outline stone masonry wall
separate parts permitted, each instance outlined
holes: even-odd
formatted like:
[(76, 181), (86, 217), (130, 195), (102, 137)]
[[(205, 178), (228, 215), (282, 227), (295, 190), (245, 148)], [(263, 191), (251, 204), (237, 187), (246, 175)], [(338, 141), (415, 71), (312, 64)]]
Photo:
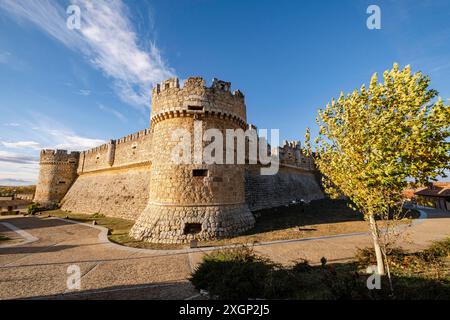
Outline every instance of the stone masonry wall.
[[(186, 242), (194, 238), (203, 240), (233, 236), (253, 227), (255, 220), (250, 211), (280, 206), (302, 199), (308, 201), (324, 197), (314, 174), (314, 165), (310, 158), (303, 156), (298, 142), (286, 142), (278, 150), (282, 164), (277, 175), (261, 177), (258, 165), (230, 165), (198, 163), (194, 164), (173, 164), (172, 151), (179, 141), (173, 141), (172, 135), (175, 130), (185, 129), (194, 136), (199, 131), (214, 128), (224, 133), (226, 129), (247, 129), (245, 97), (239, 90), (231, 92), (231, 83), (215, 79), (209, 88), (202, 78), (194, 77), (186, 80), (184, 87), (180, 87), (178, 79), (170, 79), (156, 86), (152, 93), (152, 104), (151, 127), (116, 140), (112, 140), (96, 148), (69, 156), (63, 151), (41, 153), (40, 175), (36, 193), (37, 199), (54, 199), (61, 200), (63, 210), (89, 214), (99, 213), (108, 216), (129, 219), (136, 222), (130, 233), (134, 238), (158, 243), (175, 243)], [(211, 142), (204, 141), (203, 148)], [(194, 151), (193, 139), (190, 150)]]
[[(189, 161), (181, 164), (174, 163), (172, 153), (181, 142), (173, 140), (173, 133), (182, 129), (194, 137), (190, 141), (191, 149), (187, 151), (193, 160), (195, 151), (195, 136), (200, 136), (200, 142), (206, 129), (219, 130), (224, 137), (226, 129), (242, 129), (246, 127), (246, 113), (243, 95), (238, 91), (231, 93), (230, 83), (214, 80), (212, 87), (206, 87), (203, 78), (188, 78), (181, 89), (177, 79), (172, 79), (159, 85), (153, 90), (151, 123), (152, 127), (152, 173), (151, 177), (149, 203), (131, 230), (130, 235), (136, 239), (160, 243), (186, 242), (194, 238), (203, 240), (235, 235), (253, 227), (255, 221), (245, 202), (244, 165), (207, 164), (203, 161)], [(203, 141), (203, 147), (209, 146), (209, 142)], [(223, 145), (223, 152), (227, 147)]]
[(81, 152), (80, 157), (80, 161), (78, 167), (78, 174), (119, 167), (151, 161), (151, 134), (150, 129), (145, 129), (116, 140), (112, 140), (98, 147), (85, 151)]
[(69, 153), (64, 150), (42, 150), (40, 154), (40, 163), (38, 183), (36, 189), (34, 197), (34, 202), (41, 204), (39, 205), (47, 206), (58, 203), (65, 195), (77, 177), (77, 169), (79, 158), (79, 153), (75, 152)]
[(136, 220), (139, 215), (147, 205), (148, 199), (148, 190), (150, 179), (150, 164), (121, 169), (112, 169), (90, 173), (86, 173), (78, 177), (78, 178), (64, 198), (62, 202), (62, 210), (88, 214), (93, 214), (98, 213), (106, 216), (117, 217), (132, 220)]
[(254, 211), (281, 206), (291, 203), (294, 200), (299, 200), (310, 201), (324, 198), (324, 195), (320, 187), (316, 177), (313, 172), (309, 172), (296, 168), (281, 166), (278, 173), (275, 175), (264, 176), (260, 175), (258, 166), (247, 166), (246, 175), (245, 174), (246, 184), (245, 182), (246, 202), (248, 203), (250, 210)]

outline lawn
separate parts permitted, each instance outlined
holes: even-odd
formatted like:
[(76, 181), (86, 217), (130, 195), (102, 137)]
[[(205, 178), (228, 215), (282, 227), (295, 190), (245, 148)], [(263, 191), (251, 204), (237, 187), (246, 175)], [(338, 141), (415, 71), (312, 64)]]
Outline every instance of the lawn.
[[(362, 215), (347, 207), (347, 203), (342, 200), (335, 200), (325, 199), (311, 202), (310, 204), (300, 204), (258, 211), (254, 213), (257, 217), (255, 227), (244, 235), (220, 240), (198, 242), (200, 247), (218, 246), (238, 244), (251, 244), (261, 242), (295, 239), (343, 234), (368, 231), (368, 226)], [(41, 214), (65, 218), (86, 223), (91, 223), (95, 220), (97, 224), (108, 228), (110, 241), (130, 247), (153, 249), (174, 249), (187, 248), (187, 244), (153, 244), (135, 240), (129, 237), (128, 233), (135, 222), (118, 218), (106, 217), (98, 214), (90, 215), (71, 213), (60, 210), (45, 211)], [(417, 212), (411, 211), (403, 222), (407, 223), (418, 216)]]
[(112, 217), (107, 217), (103, 215), (96, 214), (90, 215), (68, 212), (61, 210), (53, 210), (49, 211), (41, 212), (41, 216), (49, 216), (63, 218), (67, 218), (74, 221), (91, 224), (95, 221), (98, 225), (109, 229), (108, 238), (110, 241), (121, 245), (138, 248), (155, 249), (177, 249), (185, 247), (185, 245), (167, 244), (155, 244), (138, 241), (128, 236), (129, 231), (134, 224), (134, 221)]
[[(254, 213), (257, 217), (256, 223), (255, 227), (242, 236), (208, 242), (201, 242), (200, 245), (206, 246), (236, 244), (248, 244), (280, 240), (286, 240), (343, 234), (365, 232), (369, 231), (367, 223), (364, 219), (363, 215), (349, 208), (346, 201), (340, 200), (323, 199), (314, 201), (308, 204), (301, 204), (269, 209), (261, 210)], [(405, 213), (402, 223), (410, 223), (412, 219), (419, 217), (418, 211), (413, 210)]]

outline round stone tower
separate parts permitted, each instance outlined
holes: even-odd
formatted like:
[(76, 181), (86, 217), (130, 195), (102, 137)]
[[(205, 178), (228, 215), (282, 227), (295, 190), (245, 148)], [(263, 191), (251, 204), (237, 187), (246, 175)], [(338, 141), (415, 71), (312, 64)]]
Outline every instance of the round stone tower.
[(79, 152), (75, 152), (69, 153), (65, 150), (42, 150), (40, 154), (40, 165), (39, 176), (33, 201), (43, 206), (48, 206), (60, 202), (69, 189), (72, 184), (75, 180), (77, 176), (77, 170), (79, 159)]
[[(193, 239), (204, 240), (233, 236), (252, 228), (256, 222), (245, 201), (245, 170), (244, 165), (231, 164), (205, 163), (205, 161), (195, 162), (195, 140), (199, 141), (203, 148), (212, 142), (202, 140), (202, 134), (208, 129), (216, 129), (222, 133), (224, 144), (223, 151), (227, 147), (225, 143), (225, 129), (247, 129), (244, 95), (238, 90), (232, 93), (228, 82), (214, 80), (212, 87), (206, 87), (203, 79), (194, 77), (186, 80), (184, 87), (180, 88), (178, 79), (170, 79), (153, 88), (152, 97), (151, 129), (153, 133), (151, 175), (149, 203), (130, 232), (131, 236), (140, 240), (158, 243), (184, 243)], [(174, 134), (178, 129), (191, 134), (192, 162), (176, 163), (171, 156), (180, 141), (174, 138)]]

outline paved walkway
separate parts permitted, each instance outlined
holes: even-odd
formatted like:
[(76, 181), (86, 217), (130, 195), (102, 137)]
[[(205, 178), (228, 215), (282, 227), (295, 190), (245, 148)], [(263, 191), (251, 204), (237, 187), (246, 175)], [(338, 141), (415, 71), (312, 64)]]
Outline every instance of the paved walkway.
[[(17, 217), (0, 217), (0, 231), (16, 234), (14, 246), (0, 248), (0, 299), (23, 298), (52, 298), (91, 299), (95, 298), (174, 299), (186, 299), (199, 294), (189, 283), (187, 279), (206, 250), (184, 250), (170, 251), (144, 250), (125, 248), (108, 242), (102, 228), (73, 223), (55, 218)], [(277, 262), (288, 264), (301, 258), (317, 264), (324, 255), (329, 262), (349, 260), (357, 249), (371, 245), (370, 238), (366, 233), (341, 236), (294, 240), (260, 244), (254, 249)], [(425, 248), (431, 241), (441, 239), (450, 235), (450, 216), (431, 209), (424, 209), (429, 219), (416, 221), (414, 225), (407, 230), (403, 246), (412, 250)], [(81, 290), (74, 292), (67, 291), (68, 268), (71, 264), (79, 266), (81, 273)], [(23, 239), (17, 243), (17, 238)]]

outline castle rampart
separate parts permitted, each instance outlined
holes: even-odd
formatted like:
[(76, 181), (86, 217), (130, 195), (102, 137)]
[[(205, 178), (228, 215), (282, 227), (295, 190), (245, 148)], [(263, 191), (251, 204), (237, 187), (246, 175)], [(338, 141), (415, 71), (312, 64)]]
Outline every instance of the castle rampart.
[(151, 141), (151, 129), (145, 129), (116, 140), (111, 140), (107, 143), (101, 145), (97, 147), (81, 152), (79, 165), (77, 172), (80, 174), (96, 171), (132, 165), (142, 163), (147, 163), (151, 161), (150, 147)]
[(69, 153), (65, 150), (42, 150), (40, 154), (40, 161), (39, 182), (36, 188), (34, 199), (34, 201), (42, 205), (48, 205), (59, 202), (67, 192), (77, 176), (77, 170), (80, 153), (76, 152)]
[[(293, 141), (283, 143), (276, 151), (280, 157), (280, 171), (274, 176), (260, 176), (260, 164), (249, 165), (189, 164), (176, 165), (171, 158), (171, 153), (177, 141), (173, 141), (172, 132), (178, 129), (185, 129), (192, 134), (197, 130), (218, 129), (225, 135), (225, 129), (248, 129), (244, 95), (238, 90), (231, 92), (231, 83), (215, 79), (209, 88), (201, 77), (188, 78), (182, 87), (176, 78), (165, 81), (153, 88), (151, 127), (82, 152), (69, 153), (61, 150), (45, 150), (41, 151), (39, 180), (34, 200), (43, 204), (61, 202), (63, 210), (89, 214), (98, 213), (137, 221), (130, 234), (136, 238), (154, 242), (185, 242), (191, 239), (208, 239), (232, 236), (252, 227), (255, 220), (250, 211), (279, 206), (301, 199), (308, 201), (324, 197), (317, 180), (313, 160), (302, 153), (300, 143)], [(194, 123), (201, 123), (201, 128), (194, 127)], [(210, 143), (204, 140), (203, 148)]]
[(191, 77), (184, 82), (184, 87), (180, 87), (178, 79), (170, 79), (156, 86), (152, 92), (153, 96), (151, 123), (153, 124), (169, 118), (191, 116), (197, 114), (203, 114), (207, 116), (215, 116), (221, 118), (227, 118), (237, 123), (242, 128), (246, 129), (246, 108), (244, 100), (244, 95), (238, 90), (230, 92), (231, 83), (214, 79), (211, 87), (206, 87), (204, 79), (197, 77)]
[[(172, 79), (157, 86), (153, 93), (152, 113), (151, 117), (153, 137), (152, 144), (152, 172), (150, 178), (149, 204), (137, 221), (130, 233), (133, 237), (143, 240), (162, 243), (185, 242), (195, 238), (203, 240), (236, 235), (254, 226), (254, 219), (245, 201), (245, 167), (241, 165), (225, 165), (200, 163), (196, 164), (175, 164), (172, 159), (172, 152), (179, 142), (172, 139), (173, 132), (180, 129), (193, 133), (199, 129), (203, 132), (209, 129), (218, 129), (225, 135), (225, 130), (246, 127), (245, 116), (245, 104), (242, 95), (236, 96), (230, 93), (230, 84), (215, 79), (211, 88), (205, 87), (203, 78), (188, 78), (181, 89), (177, 80)], [(198, 119), (201, 127), (196, 130), (195, 123)], [(209, 143), (203, 141), (203, 148)], [(191, 148), (193, 154), (195, 148)]]

